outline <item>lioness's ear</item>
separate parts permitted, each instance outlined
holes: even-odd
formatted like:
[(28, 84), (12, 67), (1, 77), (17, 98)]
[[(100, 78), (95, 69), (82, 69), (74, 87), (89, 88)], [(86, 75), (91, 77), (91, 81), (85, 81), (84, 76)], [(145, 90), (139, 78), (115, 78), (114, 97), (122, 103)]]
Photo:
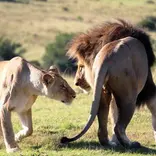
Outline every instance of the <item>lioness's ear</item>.
[(55, 73), (60, 74), (60, 73), (57, 67), (53, 65), (51, 66), (50, 67), (48, 71), (50, 72), (54, 72)]
[(49, 74), (44, 74), (43, 77), (43, 83), (45, 83), (47, 85), (53, 83), (54, 79), (54, 77)]

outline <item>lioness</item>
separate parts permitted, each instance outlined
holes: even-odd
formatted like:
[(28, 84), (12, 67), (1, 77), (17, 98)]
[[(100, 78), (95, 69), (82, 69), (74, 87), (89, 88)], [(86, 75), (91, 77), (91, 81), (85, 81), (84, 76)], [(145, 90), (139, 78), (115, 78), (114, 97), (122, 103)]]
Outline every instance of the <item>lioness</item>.
[[(8, 61), (4, 61), (0, 62), (0, 70), (1, 68), (0, 77), (0, 113), (1, 125), (5, 144), (7, 152), (16, 152), (19, 148), (16, 142), (32, 134), (33, 131), (32, 122), (31, 108), (36, 99), (39, 95), (48, 97), (52, 99), (58, 100), (66, 104), (71, 103), (76, 96), (75, 92), (61, 76), (56, 68), (50, 68), (49, 71), (43, 71), (35, 67), (25, 60), (20, 57), (16, 57)], [(23, 129), (14, 136), (13, 128), (11, 121), (11, 112), (13, 111), (18, 113)]]

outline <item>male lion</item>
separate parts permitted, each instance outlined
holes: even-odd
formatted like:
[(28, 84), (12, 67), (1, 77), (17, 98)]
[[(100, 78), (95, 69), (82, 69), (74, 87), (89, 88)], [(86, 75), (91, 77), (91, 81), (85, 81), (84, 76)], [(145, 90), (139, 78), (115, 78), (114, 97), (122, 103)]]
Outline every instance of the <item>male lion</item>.
[[(33, 131), (32, 122), (31, 108), (36, 99), (39, 95), (48, 97), (52, 99), (58, 100), (64, 103), (71, 103), (73, 99), (76, 95), (74, 91), (68, 84), (61, 76), (56, 68), (50, 68), (49, 71), (43, 71), (35, 67), (25, 60), (20, 57), (16, 57), (8, 61), (4, 61), (0, 62), (0, 70), (1, 68), (0, 77), (0, 113), (1, 125), (5, 144), (7, 152), (16, 152), (19, 148), (16, 142), (32, 134)], [(11, 121), (11, 112), (13, 111), (18, 113), (23, 129), (17, 133), (14, 138), (13, 128)]]
[(156, 133), (156, 111), (155, 100), (156, 90), (155, 85), (153, 81), (150, 68), (153, 64), (155, 59), (154, 55), (149, 39), (148, 35), (143, 31), (121, 20), (120, 19), (120, 23), (107, 23), (97, 28), (93, 29), (86, 34), (81, 34), (73, 39), (69, 47), (68, 54), (69, 56), (78, 60), (78, 69), (84, 69), (85, 79), (92, 88), (94, 98), (92, 106), (91, 113), (88, 123), (80, 134), (70, 139), (65, 137), (61, 139), (62, 143), (73, 141), (81, 137), (89, 128), (94, 120), (96, 115), (98, 116), (99, 127), (98, 134), (99, 140), (102, 145), (111, 144), (108, 139), (107, 126), (107, 120), (108, 116), (109, 106), (112, 96), (114, 97), (119, 111), (117, 120), (116, 125), (114, 129), (117, 138), (122, 145), (126, 147), (137, 147), (141, 145), (137, 142), (131, 142), (126, 135), (125, 130), (131, 119), (133, 115), (136, 106), (140, 106), (146, 102), (147, 106), (152, 114), (152, 122), (155, 135)]

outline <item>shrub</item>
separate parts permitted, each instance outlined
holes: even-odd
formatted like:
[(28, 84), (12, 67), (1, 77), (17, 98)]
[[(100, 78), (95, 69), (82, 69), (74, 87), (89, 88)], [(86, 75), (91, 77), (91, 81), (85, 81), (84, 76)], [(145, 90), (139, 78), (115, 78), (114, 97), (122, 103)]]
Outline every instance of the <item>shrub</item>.
[(145, 28), (146, 28), (151, 31), (152, 31), (156, 30), (156, 17), (152, 16), (149, 16), (147, 17), (138, 23), (138, 26)]
[(19, 55), (20, 54), (26, 51), (21, 47), (21, 44), (17, 43), (15, 43), (9, 40), (10, 39), (6, 39), (2, 37), (0, 39), (0, 55), (2, 59), (7, 60), (12, 58), (16, 56), (17, 56), (17, 51)]
[(46, 52), (44, 56), (43, 57), (43, 65), (46, 69), (47, 68), (52, 65), (54, 65), (58, 66), (61, 72), (67, 71), (65, 72), (70, 72), (74, 71), (76, 67), (74, 65), (74, 61), (68, 59), (68, 56), (67, 58), (65, 48), (67, 44), (71, 39), (74, 35), (74, 34), (70, 33), (72, 34), (65, 33), (61, 33), (57, 35), (54, 42), (50, 43), (46, 46)]
[(63, 9), (62, 7), (63, 11), (69, 12), (69, 8), (67, 7), (63, 7)]
[(13, 2), (17, 1), (15, 0), (0, 0), (1, 1)]
[(149, 4), (153, 4), (156, 3), (152, 0), (147, 0), (146, 3)]
[(79, 21), (83, 21), (83, 17), (81, 16), (77, 16), (77, 18)]
[(1, 1), (4, 2), (11, 2), (24, 3), (29, 3), (29, 0), (0, 0), (1, 3)]

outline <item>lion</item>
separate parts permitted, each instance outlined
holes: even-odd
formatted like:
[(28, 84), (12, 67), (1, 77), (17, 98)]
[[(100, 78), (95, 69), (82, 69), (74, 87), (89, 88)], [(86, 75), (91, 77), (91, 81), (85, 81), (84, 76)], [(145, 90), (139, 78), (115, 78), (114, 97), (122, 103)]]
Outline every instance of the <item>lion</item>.
[(133, 115), (135, 108), (140, 106), (146, 103), (146, 104), (152, 115), (152, 125), (153, 125), (155, 140), (156, 138), (156, 109), (155, 102), (156, 88), (152, 76), (150, 68), (154, 63), (155, 59), (151, 44), (148, 35), (142, 30), (133, 26), (122, 20), (118, 21), (120, 22), (114, 23), (106, 23), (99, 27), (95, 28), (91, 30), (85, 34), (83, 33), (77, 36), (71, 41), (67, 54), (72, 58), (77, 59), (78, 63), (78, 70), (80, 65), (84, 70), (84, 77), (87, 82), (93, 90), (93, 101), (91, 110), (91, 114), (87, 123), (81, 133), (72, 138), (63, 137), (61, 140), (62, 143), (66, 143), (77, 140), (79, 138), (88, 130), (94, 120), (97, 114), (99, 124), (98, 135), (99, 140), (102, 145), (114, 145), (114, 143), (110, 142), (108, 138), (107, 125), (108, 115), (110, 102), (113, 96), (114, 98), (119, 112), (117, 117), (114, 117), (114, 121), (115, 125), (114, 131), (116, 135), (118, 142), (125, 147), (131, 148), (136, 147), (140, 147), (140, 143), (130, 141), (127, 136), (125, 131)]
[[(16, 57), (8, 61), (0, 61), (0, 68), (1, 69), (0, 76), (0, 100), (1, 98), (0, 105), (0, 116), (2, 131), (7, 152), (14, 152), (20, 149), (16, 141), (19, 141), (26, 137), (31, 135), (33, 131), (32, 120), (32, 113), (31, 108), (38, 96), (45, 96), (52, 99), (58, 100), (66, 104), (70, 104), (76, 96), (75, 92), (68, 84), (65, 79), (64, 80), (55, 66), (51, 67), (48, 71), (44, 71), (39, 69), (32, 65), (21, 57)], [(13, 129), (11, 121), (11, 112), (16, 112), (20, 118), (23, 129), (18, 132), (18, 133), (14, 135)]]

